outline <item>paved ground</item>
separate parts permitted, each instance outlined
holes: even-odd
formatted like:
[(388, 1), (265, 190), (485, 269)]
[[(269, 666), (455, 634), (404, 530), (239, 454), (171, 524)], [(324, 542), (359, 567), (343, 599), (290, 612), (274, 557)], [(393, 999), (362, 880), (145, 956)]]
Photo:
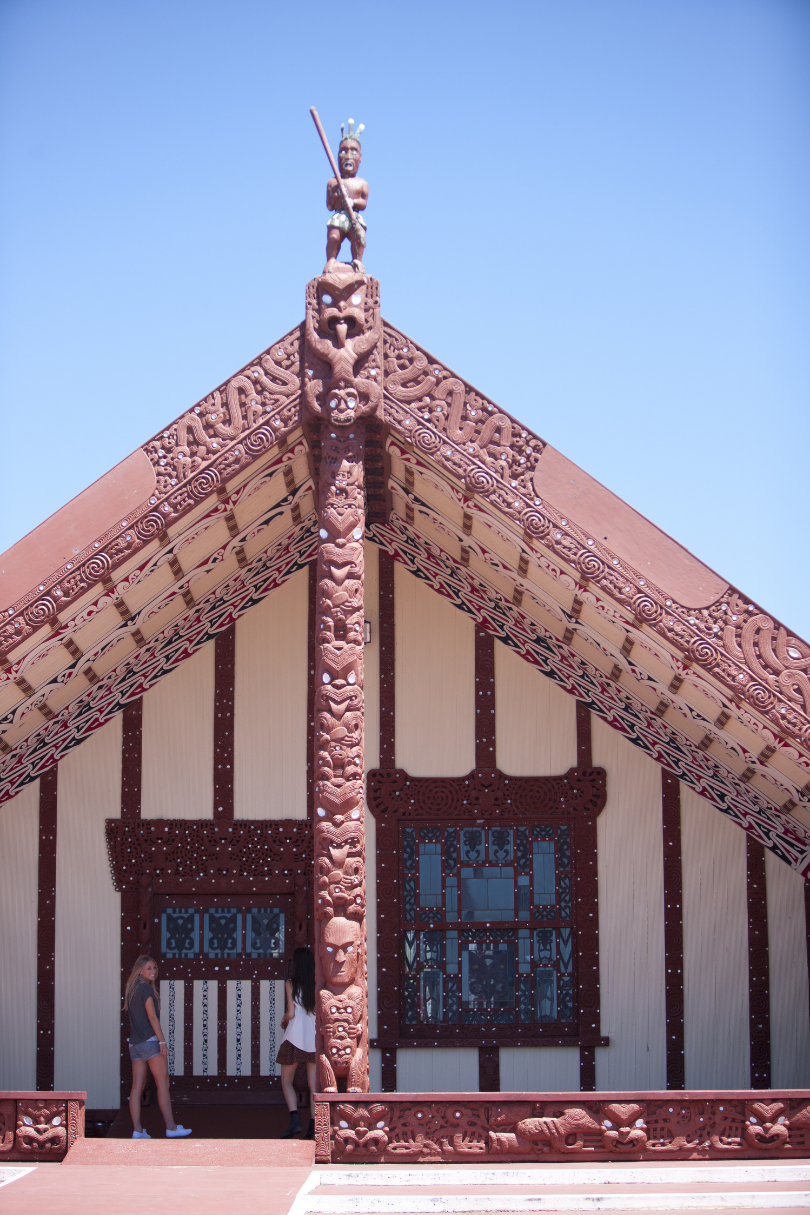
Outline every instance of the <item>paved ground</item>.
[(0, 1215), (141, 1215), (144, 1201), (174, 1215), (242, 1215), (243, 1210), (263, 1215), (408, 1215), (474, 1212), (490, 1214), (547, 1211), (604, 1211), (612, 1213), (671, 1210), (733, 1213), (774, 1208), (782, 1215), (807, 1215), (810, 1210), (810, 1161), (749, 1163), (717, 1162), (598, 1166), (590, 1165), (470, 1166), (418, 1166), (312, 1167), (313, 1145), (307, 1141), (252, 1140), (142, 1141), (106, 1139), (80, 1141), (63, 1164), (42, 1164), (0, 1187)]

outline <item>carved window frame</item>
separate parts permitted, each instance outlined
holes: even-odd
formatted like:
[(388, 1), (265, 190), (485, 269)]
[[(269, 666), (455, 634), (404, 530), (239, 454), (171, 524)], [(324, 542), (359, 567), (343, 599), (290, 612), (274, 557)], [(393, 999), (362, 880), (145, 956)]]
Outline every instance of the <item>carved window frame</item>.
[[(367, 801), (377, 825), (378, 1036), (370, 1044), (385, 1049), (421, 1045), (448, 1046), (595, 1046), (609, 1043), (601, 1034), (599, 1008), (597, 846), (596, 819), (606, 803), (606, 774), (603, 768), (572, 768), (562, 776), (512, 777), (496, 769), (477, 769), (462, 778), (416, 778), (401, 769), (370, 771), (367, 783)], [(496, 826), (569, 825), (571, 832), (572, 905), (575, 947), (574, 978), (574, 1018), (569, 1027), (554, 1023), (471, 1024), (405, 1023), (405, 949), (403, 829), (407, 827)], [(541, 920), (516, 921), (504, 923), (542, 928)], [(449, 927), (474, 928), (475, 923), (459, 920)]]

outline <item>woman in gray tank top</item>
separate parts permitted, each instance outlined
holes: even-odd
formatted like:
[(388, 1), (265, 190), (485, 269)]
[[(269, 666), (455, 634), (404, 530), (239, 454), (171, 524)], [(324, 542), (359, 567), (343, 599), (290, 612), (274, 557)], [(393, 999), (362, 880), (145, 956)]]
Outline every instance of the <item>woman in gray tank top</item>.
[(148, 1139), (152, 1137), (141, 1126), (141, 1097), (150, 1070), (155, 1079), (159, 1106), (166, 1125), (166, 1138), (185, 1137), (193, 1132), (175, 1123), (169, 1089), (168, 1064), (168, 1048), (159, 1019), (160, 1001), (155, 984), (158, 972), (157, 962), (147, 955), (141, 955), (135, 963), (125, 989), (124, 1010), (128, 1013), (131, 1029), (129, 1048), (132, 1065), (132, 1085), (129, 1104), (133, 1127), (133, 1139)]

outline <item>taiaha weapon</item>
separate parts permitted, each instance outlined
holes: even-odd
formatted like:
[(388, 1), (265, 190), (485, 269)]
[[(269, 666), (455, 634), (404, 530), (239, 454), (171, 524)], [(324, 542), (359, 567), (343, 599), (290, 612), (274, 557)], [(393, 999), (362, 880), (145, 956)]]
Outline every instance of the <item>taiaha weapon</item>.
[(345, 210), (349, 217), (352, 228), (360, 249), (365, 246), (366, 238), (365, 232), (358, 219), (339, 171), (315, 106), (310, 108), (310, 112), (324, 148), (337, 183), (343, 202)]

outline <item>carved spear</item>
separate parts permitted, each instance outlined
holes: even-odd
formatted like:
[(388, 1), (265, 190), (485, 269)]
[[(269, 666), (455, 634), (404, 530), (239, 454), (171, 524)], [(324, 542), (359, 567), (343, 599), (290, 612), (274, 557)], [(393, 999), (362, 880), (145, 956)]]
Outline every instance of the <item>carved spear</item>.
[(365, 246), (366, 238), (365, 233), (359, 222), (340, 174), (315, 106), (310, 108), (310, 112), (323, 145), (341, 194), (345, 209), (349, 217), (358, 244), (361, 248)]

